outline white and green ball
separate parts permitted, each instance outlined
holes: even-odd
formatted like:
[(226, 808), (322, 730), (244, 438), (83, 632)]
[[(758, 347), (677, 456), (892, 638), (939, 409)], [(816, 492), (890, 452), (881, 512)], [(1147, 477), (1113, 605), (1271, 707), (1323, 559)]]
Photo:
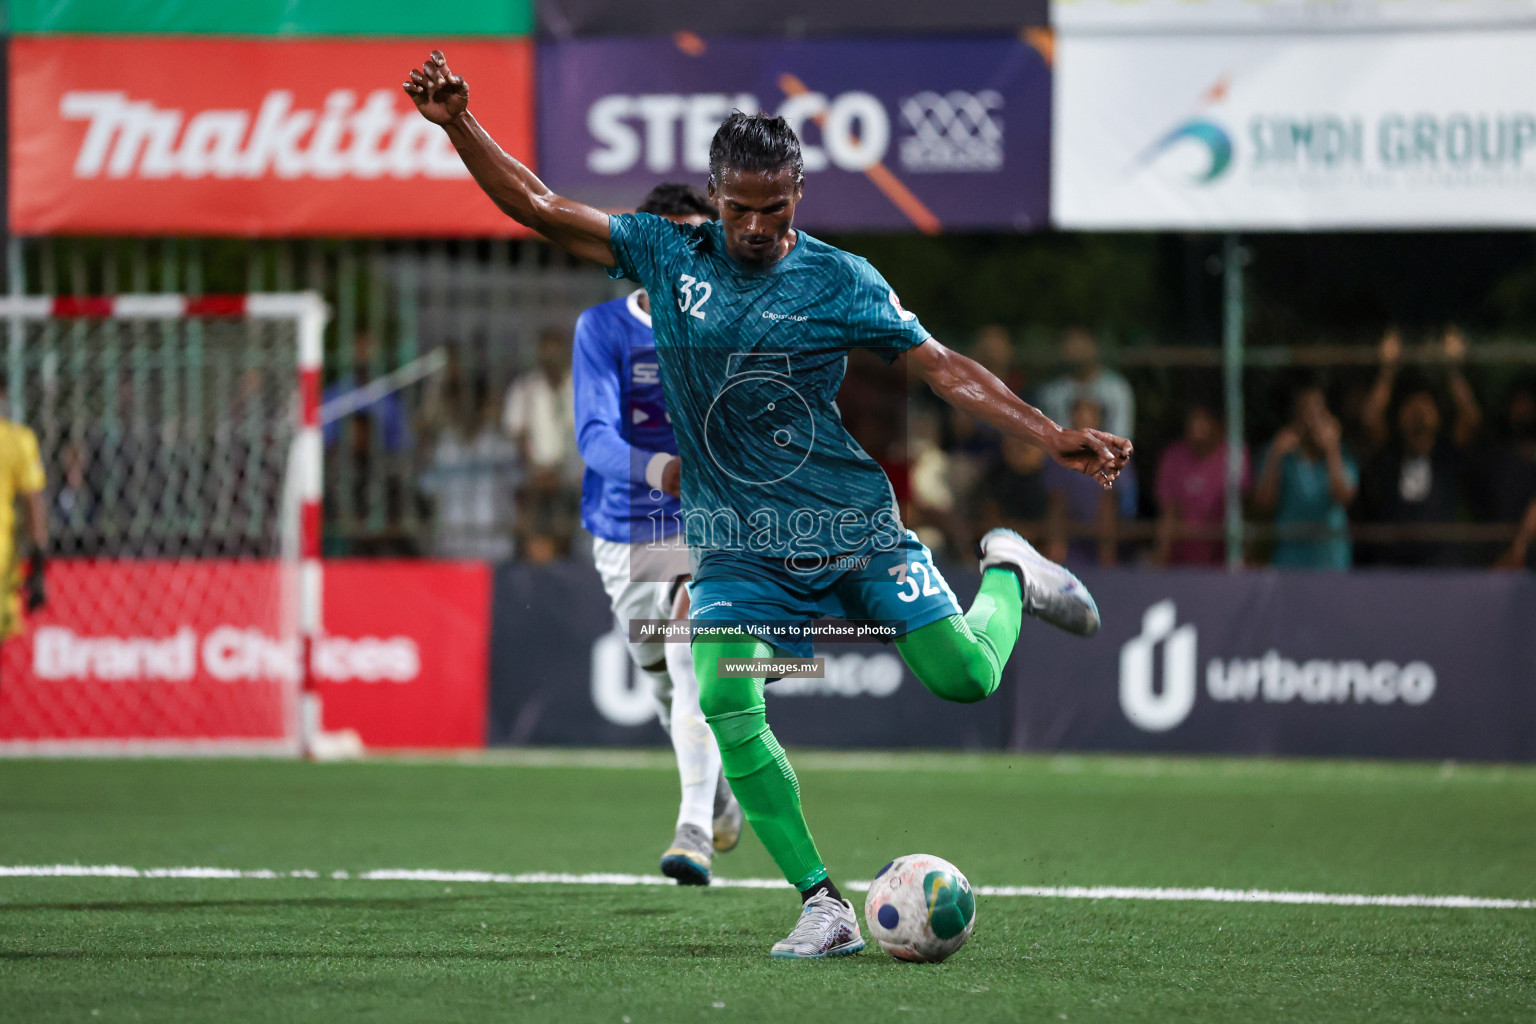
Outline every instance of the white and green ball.
[(870, 886), (865, 906), (866, 922), (870, 933), (884, 951), (901, 960), (934, 963), (942, 961), (961, 948), (971, 935), (975, 922), (975, 898), (968, 880), (955, 866), (938, 856), (915, 854), (897, 858), (880, 871)]

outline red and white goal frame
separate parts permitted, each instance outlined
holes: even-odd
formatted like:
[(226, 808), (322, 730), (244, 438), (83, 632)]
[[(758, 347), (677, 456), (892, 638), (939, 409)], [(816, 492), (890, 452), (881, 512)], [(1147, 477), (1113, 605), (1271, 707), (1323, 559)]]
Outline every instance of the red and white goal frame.
[(298, 755), (306, 751), (306, 723), (318, 723), (318, 711), (306, 699), (311, 644), (321, 629), (322, 576), (320, 550), (323, 447), (320, 422), (322, 351), (328, 308), (317, 292), (216, 296), (131, 294), (103, 297), (0, 296), (0, 319), (9, 329), (0, 357), (9, 385), (9, 415), (37, 434), (48, 479), (49, 528), (56, 550), (48, 562), (48, 604), (0, 648), (0, 755)]

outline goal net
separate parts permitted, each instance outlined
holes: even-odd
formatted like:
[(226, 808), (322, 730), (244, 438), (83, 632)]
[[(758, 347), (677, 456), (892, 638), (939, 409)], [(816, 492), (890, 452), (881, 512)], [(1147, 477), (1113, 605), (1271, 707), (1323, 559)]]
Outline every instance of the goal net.
[[(19, 297), (0, 299), (0, 319), (7, 329), (0, 365), (6, 384), (6, 417), (34, 431), (47, 479), (44, 495), (48, 534), (47, 601), (0, 650), (0, 753), (298, 753), (305, 638), (318, 627), (319, 367), (325, 307), (317, 295), (305, 293), (221, 297), (127, 296), (99, 299)], [(0, 553), (20, 559), (24, 528), (12, 544), (0, 537)]]

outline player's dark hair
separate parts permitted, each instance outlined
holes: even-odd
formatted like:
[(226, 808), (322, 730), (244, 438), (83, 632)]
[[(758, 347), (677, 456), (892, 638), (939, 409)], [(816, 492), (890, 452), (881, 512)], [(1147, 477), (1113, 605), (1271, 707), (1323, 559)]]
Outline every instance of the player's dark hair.
[(666, 217), (686, 217), (694, 215), (702, 215), (712, 220), (718, 219), (718, 211), (702, 192), (686, 183), (667, 182), (654, 186), (636, 210), (640, 213), (648, 213)]
[(774, 174), (788, 170), (796, 186), (803, 182), (803, 161), (799, 139), (786, 119), (762, 114), (748, 114), (736, 109), (723, 121), (712, 139), (709, 155), (710, 183), (718, 188), (724, 170)]

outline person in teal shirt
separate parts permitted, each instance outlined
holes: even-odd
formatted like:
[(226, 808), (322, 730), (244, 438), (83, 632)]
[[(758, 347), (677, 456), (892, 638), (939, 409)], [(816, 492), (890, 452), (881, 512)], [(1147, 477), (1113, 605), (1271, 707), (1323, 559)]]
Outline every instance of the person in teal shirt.
[(1253, 497), (1260, 511), (1273, 512), (1278, 535), (1272, 563), (1278, 568), (1346, 570), (1351, 566), (1352, 554), (1347, 511), (1358, 490), (1358, 466), (1342, 444), (1340, 424), (1328, 409), (1322, 388), (1316, 384), (1303, 387), (1294, 398), (1292, 421), (1280, 430), (1267, 451)]
[(802, 627), (822, 617), (894, 622), (896, 648), (920, 681), (942, 699), (973, 703), (995, 692), (1026, 613), (1083, 637), (1098, 631), (1099, 611), (1081, 582), (1008, 530), (993, 530), (982, 539), (981, 593), (963, 610), (922, 544), (902, 525), (890, 481), (844, 429), (834, 401), (852, 348), (867, 348), (906, 368), (954, 406), (1110, 487), (1132, 455), (1130, 442), (1102, 431), (1064, 429), (1027, 404), (982, 366), (936, 342), (867, 261), (811, 237), (792, 225), (804, 178), (800, 142), (785, 119), (734, 112), (720, 126), (710, 146), (709, 194), (721, 221), (690, 228), (647, 214), (613, 216), (557, 195), (499, 147), (468, 112), (468, 88), (436, 50), (404, 87), (425, 118), (442, 126), (477, 183), (506, 214), (569, 251), (642, 284), (650, 296), (661, 380), (678, 447), (684, 529), (693, 560), (692, 617), (712, 624), (692, 641), (702, 709), (719, 745), (723, 769), (752, 828), (802, 901), (793, 932), (770, 950), (774, 958), (815, 958), (855, 953), (865, 947), (856, 915), (831, 878), (805, 822), (797, 778), (765, 719), (764, 685), (777, 650), (810, 653)]

